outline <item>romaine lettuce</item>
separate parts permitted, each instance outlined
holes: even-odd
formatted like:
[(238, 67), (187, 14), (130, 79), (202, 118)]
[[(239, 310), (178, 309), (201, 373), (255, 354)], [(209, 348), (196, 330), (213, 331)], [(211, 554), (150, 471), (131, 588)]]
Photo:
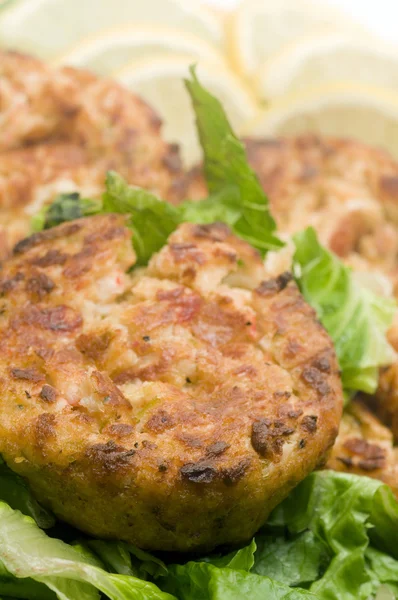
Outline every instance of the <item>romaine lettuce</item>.
[(8, 467), (0, 456), (0, 499), (8, 504), (13, 508), (19, 510), (24, 514), (32, 517), (41, 528), (46, 529), (53, 527), (55, 523), (55, 519), (52, 514), (41, 506), (35, 499), (28, 486), (23, 479), (12, 471)]
[(30, 578), (39, 583), (45, 584), (49, 589), (54, 591), (61, 600), (99, 600), (98, 590), (105, 594), (111, 600), (172, 600), (171, 596), (160, 591), (153, 583), (131, 576), (108, 573), (102, 567), (101, 563), (83, 548), (82, 552), (59, 540), (48, 537), (36, 524), (33, 520), (10, 508), (7, 504), (0, 502), (0, 561), (7, 572), (17, 578)]
[[(263, 534), (275, 534), (283, 545), (284, 538), (290, 545), (290, 540), (305, 532), (310, 532), (314, 541), (322, 545), (318, 547), (324, 552), (318, 575), (313, 582), (306, 582), (310, 590), (321, 600), (352, 600), (366, 600), (383, 582), (377, 570), (370, 565), (367, 554), (371, 546), (395, 563), (394, 556), (398, 558), (398, 505), (389, 487), (377, 480), (328, 471), (313, 474), (300, 484), (282, 504), (277, 507), (269, 520)], [(275, 574), (274, 557), (268, 558), (264, 555), (260, 562), (263, 573)], [(308, 572), (307, 558), (310, 558), (310, 554), (299, 554), (294, 564), (303, 572)]]
[(392, 363), (397, 356), (387, 340), (386, 333), (392, 322), (396, 307), (395, 300), (378, 296), (369, 289), (362, 286), (353, 278), (351, 270), (334, 255), (321, 245), (313, 228), (308, 228), (294, 236), (295, 249), (294, 260), (294, 268), (297, 280), (304, 297), (315, 309), (320, 319), (334, 342), (342, 374), (343, 387), (347, 390), (356, 390), (372, 393), (377, 389), (379, 367)]
[[(221, 219), (229, 225), (235, 233), (255, 247), (264, 255), (267, 250), (280, 248), (284, 245), (275, 234), (276, 224), (270, 212), (269, 202), (256, 174), (249, 164), (243, 143), (236, 137), (220, 102), (201, 85), (196, 75), (195, 69), (191, 66), (191, 79), (185, 81), (191, 99), (196, 118), (197, 129), (204, 157), (204, 171), (207, 185), (211, 195), (207, 202), (206, 210), (210, 209), (213, 202), (220, 204), (220, 193), (223, 198), (222, 204), (235, 212), (234, 217)], [(200, 207), (200, 202), (191, 207), (199, 211), (197, 223), (203, 217), (203, 211)], [(218, 217), (212, 220), (220, 220)]]

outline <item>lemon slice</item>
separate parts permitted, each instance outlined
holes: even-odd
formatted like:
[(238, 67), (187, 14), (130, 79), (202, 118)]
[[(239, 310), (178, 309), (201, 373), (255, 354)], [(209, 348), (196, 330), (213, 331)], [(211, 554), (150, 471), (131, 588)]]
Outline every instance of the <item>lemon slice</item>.
[(309, 132), (355, 138), (367, 143), (383, 147), (391, 152), (394, 156), (398, 158), (398, 95), (386, 89), (362, 85), (336, 84), (332, 86), (324, 86), (306, 93), (299, 93), (284, 97), (268, 110), (243, 127), (244, 133), (257, 136), (270, 135), (293, 135)]
[(307, 0), (285, 0), (281, 1), (269, 0), (245, 0), (232, 15), (229, 26), (230, 45), (236, 62), (242, 73), (253, 75), (269, 57), (282, 50), (285, 46), (306, 35), (321, 30), (333, 29), (350, 31), (358, 30), (359, 26), (355, 24), (344, 14), (322, 2)]
[[(113, 74), (119, 82), (140, 95), (154, 107), (164, 122), (163, 134), (167, 140), (181, 144), (183, 157), (188, 166), (201, 158), (200, 148), (198, 143), (194, 121), (194, 116), (189, 96), (185, 88), (183, 79), (189, 76), (189, 66), (195, 63), (195, 57), (187, 56), (160, 55), (134, 62)], [(224, 65), (202, 61), (199, 65), (197, 71), (201, 83), (220, 99), (234, 127), (239, 132), (242, 124), (248, 119), (252, 119), (258, 111), (258, 107), (250, 93), (236, 76)]]
[(71, 50), (53, 60), (53, 64), (57, 65), (64, 64), (86, 68), (98, 74), (109, 74), (121, 68), (127, 63), (144, 58), (149, 55), (165, 52), (169, 54), (183, 55), (189, 54), (197, 59), (216, 62), (221, 62), (223, 58), (212, 45), (195, 36), (184, 34), (176, 30), (162, 28), (158, 26), (153, 26), (145, 28), (126, 27), (109, 30), (92, 37), (79, 44)]
[(316, 34), (292, 44), (277, 56), (267, 62), (259, 72), (257, 77), (259, 93), (263, 97), (271, 99), (287, 94), (305, 90), (311, 87), (345, 81), (352, 83), (360, 83), (390, 88), (398, 91), (398, 50), (366, 36), (356, 37), (338, 31), (325, 35)]
[(10, 5), (11, 3), (15, 1), (16, 0), (0, 0), (0, 11), (5, 8), (5, 7)]
[(171, 26), (183, 32), (193, 34), (216, 45), (222, 45), (223, 31), (220, 21), (212, 12), (190, 0), (18, 0), (2, 11), (0, 15), (0, 45), (31, 53), (45, 59), (64, 52), (70, 47), (87, 37), (105, 29), (127, 25), (138, 27), (157, 25), (165, 27)]

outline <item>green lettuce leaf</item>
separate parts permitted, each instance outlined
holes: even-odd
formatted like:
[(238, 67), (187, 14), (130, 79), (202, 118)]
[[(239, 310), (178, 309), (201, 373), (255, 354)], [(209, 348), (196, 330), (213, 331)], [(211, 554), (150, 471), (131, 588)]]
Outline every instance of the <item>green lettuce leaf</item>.
[(265, 535), (260, 534), (256, 537), (257, 549), (253, 572), (262, 575), (291, 586), (299, 586), (304, 587), (321, 577), (326, 567), (330, 561), (331, 555), (326, 544), (309, 529), (296, 535)]
[(100, 540), (87, 540), (86, 544), (101, 560), (109, 572), (138, 577), (140, 576), (139, 569), (134, 568), (132, 563), (131, 556), (125, 544), (121, 542), (115, 542)]
[(303, 598), (316, 598), (305, 590), (293, 590), (282, 582), (273, 581), (269, 578), (250, 573), (255, 561), (254, 557), (257, 547), (254, 538), (248, 546), (223, 556), (213, 556), (181, 564), (169, 565), (166, 577), (162, 577), (156, 581), (162, 588), (177, 596), (181, 600), (228, 600), (246, 598), (255, 600), (265, 598), (272, 600), (283, 599), (296, 600)]
[(57, 539), (47, 537), (43, 531), (39, 529), (33, 520), (10, 508), (7, 504), (0, 502), (0, 560), (7, 572), (17, 578), (30, 578), (39, 583), (45, 584), (49, 589), (54, 591), (61, 600), (98, 600), (100, 591), (112, 600), (172, 600), (169, 595), (160, 591), (154, 584), (131, 576), (108, 573), (101, 567), (101, 563), (84, 548), (74, 548)]
[(97, 213), (100, 207), (100, 203), (86, 198), (81, 198), (80, 194), (76, 192), (61, 194), (49, 205), (45, 207), (36, 215), (32, 218), (32, 227), (33, 231), (38, 231), (54, 227), (64, 222), (82, 218), (82, 217)]
[(291, 588), (277, 581), (264, 577), (253, 574), (235, 570), (227, 569), (223, 569), (215, 570), (213, 566), (212, 576), (209, 585), (210, 596), (211, 600), (240, 600), (243, 598), (248, 598), (255, 600), (316, 600), (317, 596), (306, 590), (298, 588)]
[[(257, 536), (257, 545), (261, 552), (261, 537), (273, 535), (279, 538), (281, 546), (284, 540), (306, 532), (310, 532), (311, 538), (317, 540), (326, 551), (320, 564), (321, 568), (313, 582), (306, 580), (310, 590), (321, 600), (366, 600), (384, 581), (369, 562), (369, 547), (376, 549), (385, 557), (393, 559), (398, 553), (398, 504), (394, 497), (390, 488), (378, 480), (328, 471), (323, 471), (312, 474), (293, 491), (286, 500), (275, 509), (262, 533)], [(263, 552), (256, 560), (255, 570), (276, 575), (275, 566), (275, 556)], [(304, 556), (298, 556), (294, 566), (302, 582), (307, 579), (310, 566)]]
[(45, 529), (53, 527), (55, 523), (55, 519), (51, 513), (45, 509), (36, 501), (24, 479), (13, 472), (5, 463), (0, 456), (0, 501), (4, 501), (14, 509), (21, 511), (25, 515), (32, 517), (41, 528)]
[(152, 255), (164, 246), (169, 236), (177, 227), (180, 222), (180, 211), (172, 205), (161, 200), (151, 193), (137, 187), (129, 186), (121, 176), (114, 172), (109, 172), (106, 181), (106, 190), (103, 196), (102, 212), (113, 212), (129, 215), (128, 226), (133, 230), (133, 244), (137, 257), (137, 265), (146, 265)]
[[(207, 185), (211, 194), (207, 207), (219, 198), (218, 194), (230, 188), (236, 189), (224, 197), (224, 202), (229, 195), (228, 204), (235, 213), (232, 220), (221, 219), (229, 225), (236, 234), (250, 243), (264, 255), (267, 250), (281, 248), (284, 244), (275, 236), (276, 224), (270, 212), (268, 199), (254, 171), (249, 165), (243, 143), (236, 137), (220, 102), (201, 85), (196, 75), (195, 68), (191, 67), (191, 79), (184, 81), (190, 95), (196, 118), (197, 129), (204, 156), (204, 168)], [(199, 207), (200, 203), (194, 203)]]
[(347, 390), (356, 390), (372, 393), (377, 389), (379, 368), (392, 363), (397, 356), (385, 337), (386, 333), (392, 322), (396, 307), (395, 301), (377, 295), (367, 288), (362, 286), (353, 278), (350, 268), (346, 266), (334, 255), (321, 246), (313, 228), (308, 228), (294, 236), (295, 249), (294, 260), (294, 268), (298, 283), (305, 298), (315, 309), (321, 321), (333, 340), (342, 373), (343, 387)]
[(374, 548), (370, 547), (367, 550), (365, 555), (368, 562), (368, 568), (373, 574), (375, 579), (374, 588), (375, 592), (379, 591), (381, 587), (385, 587), (389, 590), (393, 597), (398, 598), (398, 561), (382, 552), (381, 552)]
[(208, 558), (204, 558), (203, 560), (220, 568), (226, 567), (231, 569), (235, 569), (247, 571), (251, 570), (254, 564), (254, 557), (257, 547), (254, 538), (249, 545), (243, 548), (223, 556), (215, 556)]
[(241, 600), (245, 598), (252, 600), (301, 600), (305, 598), (317, 600), (315, 595), (303, 589), (293, 589), (284, 584), (265, 577), (228, 567), (220, 568), (206, 562), (189, 562), (184, 565), (170, 565), (168, 577), (163, 583), (161, 579), (158, 584), (181, 600)]
[(100, 540), (88, 540), (86, 545), (98, 555), (109, 571), (121, 574), (134, 576), (146, 580), (150, 577), (155, 578), (167, 574), (167, 569), (164, 563), (158, 558), (130, 544), (122, 542), (112, 542)]

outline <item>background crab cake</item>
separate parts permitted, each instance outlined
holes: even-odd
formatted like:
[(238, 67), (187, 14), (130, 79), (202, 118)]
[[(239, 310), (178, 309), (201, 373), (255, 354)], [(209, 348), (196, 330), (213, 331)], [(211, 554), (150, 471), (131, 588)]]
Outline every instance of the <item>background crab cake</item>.
[(82, 219), (42, 232), (20, 242), (1, 272), (0, 377), (2, 416), (0, 424), (0, 451), (11, 468), (28, 479), (37, 497), (63, 519), (94, 535), (131, 541), (144, 548), (164, 550), (202, 550), (249, 539), (288, 491), (326, 458), (335, 438), (342, 410), (342, 392), (333, 344), (287, 274), (267, 281), (261, 259), (249, 245), (232, 235), (226, 225), (181, 225), (147, 267), (125, 275), (135, 259), (128, 230), (119, 216), (109, 215)]
[(360, 399), (353, 399), (345, 411), (340, 426), (339, 434), (334, 445), (327, 467), (337, 471), (341, 471), (380, 479), (389, 485), (398, 498), (398, 448), (394, 448), (392, 432), (379, 422), (377, 418), (371, 413), (366, 405)]
[(115, 169), (130, 182), (158, 193), (162, 198), (174, 201), (182, 195), (180, 163), (177, 147), (163, 142), (160, 133), (160, 121), (154, 112), (142, 101), (114, 82), (106, 79), (98, 79), (89, 73), (69, 68), (52, 70), (33, 58), (10, 52), (0, 52), (0, 258), (6, 254), (15, 242), (29, 233), (30, 219), (47, 202), (51, 201), (58, 193), (78, 191), (87, 196), (95, 197), (102, 193), (107, 170)]
[[(386, 152), (351, 140), (306, 135), (288, 139), (247, 139), (246, 144), (249, 159), (270, 199), (273, 214), (278, 222), (279, 231), (288, 235), (312, 225), (316, 228), (322, 242), (346, 262), (361, 272), (361, 277), (366, 278), (369, 271), (373, 274), (369, 279), (379, 293), (394, 294), (398, 300), (398, 164)], [(373, 409), (393, 431), (396, 443), (398, 439), (398, 363), (381, 371), (379, 389), (371, 404)], [(200, 199), (206, 192), (200, 168), (196, 168), (189, 175), (189, 195)], [(290, 250), (278, 253), (268, 265), (273, 273), (277, 273), (289, 267), (291, 260)], [(398, 315), (389, 333), (390, 342), (398, 352)], [(395, 463), (398, 470), (398, 455), (391, 454), (390, 461)], [(381, 469), (366, 473), (380, 477)], [(384, 438), (390, 433), (385, 430)], [(333, 466), (342, 464), (334, 461)], [(348, 417), (347, 423), (354, 423)]]
[[(370, 406), (391, 429), (393, 433), (395, 443), (398, 447), (398, 360), (392, 366), (382, 369), (380, 374), (379, 387), (375, 398), (370, 400)], [(393, 324), (389, 331), (388, 337), (390, 343), (398, 353), (398, 310), (395, 315)], [(398, 292), (395, 288), (395, 296), (398, 300)], [(398, 265), (395, 272), (398, 273)], [(398, 464), (398, 453), (397, 455), (397, 466)]]

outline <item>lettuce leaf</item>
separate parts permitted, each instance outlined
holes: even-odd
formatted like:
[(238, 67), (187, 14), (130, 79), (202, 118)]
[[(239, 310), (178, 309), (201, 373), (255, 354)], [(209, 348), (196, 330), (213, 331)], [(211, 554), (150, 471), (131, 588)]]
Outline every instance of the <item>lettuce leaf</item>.
[(204, 558), (203, 561), (207, 562), (221, 568), (227, 567), (231, 569), (235, 569), (247, 571), (251, 570), (254, 564), (254, 557), (257, 547), (254, 538), (249, 545), (236, 551), (234, 551), (224, 556), (213, 556), (208, 558)]
[(102, 212), (120, 213), (129, 215), (128, 226), (133, 230), (133, 244), (137, 257), (137, 265), (146, 265), (152, 255), (163, 247), (169, 236), (177, 227), (181, 218), (180, 211), (172, 205), (162, 201), (154, 195), (142, 189), (128, 185), (122, 177), (114, 172), (109, 172), (106, 179), (106, 190), (103, 196)]
[(124, 543), (120, 542), (115, 542), (100, 540), (88, 540), (86, 543), (89, 548), (101, 559), (108, 571), (120, 574), (139, 577), (139, 569), (135, 569), (131, 560), (131, 556)]
[(331, 557), (330, 552), (326, 544), (309, 529), (298, 534), (286, 536), (282, 535), (258, 535), (256, 539), (257, 547), (253, 572), (260, 575), (264, 575), (290, 586), (298, 586), (305, 587), (320, 577), (329, 563)]
[(248, 598), (255, 600), (316, 600), (317, 596), (306, 590), (298, 588), (291, 588), (279, 582), (266, 577), (262, 577), (254, 574), (228, 569), (220, 569), (215, 572), (213, 567), (212, 577), (209, 584), (210, 596), (211, 600), (240, 600), (243, 598)]
[(372, 393), (377, 389), (379, 368), (395, 361), (396, 355), (386, 338), (386, 333), (392, 322), (396, 307), (395, 301), (377, 295), (354, 280), (350, 268), (346, 266), (334, 255), (322, 247), (313, 228), (308, 228), (294, 236), (295, 249), (294, 260), (294, 269), (299, 286), (305, 298), (315, 309), (320, 319), (334, 342), (342, 374), (343, 387), (347, 390), (356, 390)]
[(316, 600), (316, 596), (304, 589), (293, 589), (286, 585), (277, 581), (241, 570), (226, 567), (220, 568), (206, 562), (189, 562), (184, 565), (174, 565), (169, 568), (169, 575), (165, 584), (159, 583), (168, 591), (173, 594), (181, 600), (241, 600), (246, 597), (252, 600), (301, 600), (305, 598)]
[(276, 224), (270, 212), (269, 202), (255, 172), (249, 165), (243, 143), (238, 139), (232, 129), (221, 103), (200, 84), (194, 67), (190, 67), (191, 79), (184, 81), (190, 95), (196, 118), (197, 129), (204, 156), (204, 170), (208, 188), (214, 200), (219, 198), (218, 194), (229, 188), (236, 188), (230, 195), (228, 202), (231, 208), (238, 209), (239, 213), (233, 220), (224, 220), (236, 234), (250, 243), (264, 255), (267, 250), (281, 248), (284, 244), (274, 234), (276, 230)]
[(6, 464), (0, 456), (0, 500), (5, 502), (15, 509), (19, 510), (24, 514), (33, 518), (40, 528), (47, 529), (53, 527), (55, 523), (55, 517), (38, 503), (32, 494), (27, 484), (23, 478), (13, 472)]
[[(318, 541), (326, 551), (317, 577), (312, 581), (307, 581), (310, 591), (322, 600), (339, 600), (343, 597), (347, 600), (366, 600), (384, 581), (375, 567), (370, 564), (368, 552), (371, 547), (387, 560), (398, 556), (398, 504), (388, 486), (375, 479), (326, 471), (312, 474), (294, 490), (286, 500), (275, 509), (264, 530), (257, 538), (257, 545), (261, 550), (261, 536), (275, 535), (280, 541), (281, 546), (284, 542), (290, 544), (293, 537), (309, 531), (312, 539)], [(255, 560), (263, 574), (275, 575), (275, 557), (263, 552)], [(309, 565), (304, 554), (300, 553), (294, 563), (294, 568), (300, 572), (303, 579), (307, 577)]]
[(112, 542), (101, 540), (88, 540), (86, 545), (98, 555), (109, 571), (121, 574), (134, 576), (146, 580), (150, 577), (155, 578), (167, 574), (167, 569), (164, 563), (158, 558), (130, 544), (122, 542)]
[(12, 510), (7, 504), (0, 502), (0, 561), (7, 572), (17, 578), (30, 578), (39, 583), (45, 584), (49, 589), (54, 591), (61, 600), (99, 600), (98, 590), (105, 594), (111, 600), (172, 600), (171, 596), (160, 591), (153, 583), (130, 576), (108, 573), (101, 567), (101, 563), (85, 549), (76, 549), (60, 540), (48, 537), (35, 523), (30, 517), (23, 516), (19, 511)]
[(32, 227), (33, 231), (38, 231), (56, 226), (64, 222), (73, 220), (97, 213), (100, 207), (99, 203), (90, 199), (82, 198), (78, 192), (59, 194), (50, 206), (45, 207), (36, 215), (32, 218)]
[(169, 565), (167, 577), (164, 581), (158, 580), (159, 585), (182, 600), (239, 600), (243, 598), (249, 598), (253, 600), (261, 600), (265, 598), (272, 600), (298, 600), (302, 598), (317, 598), (304, 590), (293, 590), (283, 583), (250, 573), (254, 563), (254, 557), (257, 547), (254, 538), (248, 546), (230, 553), (225, 556), (204, 558), (197, 561), (191, 561), (182, 565)]
[(398, 561), (391, 557), (369, 546), (365, 554), (369, 567), (377, 577), (378, 581), (374, 587), (374, 591), (380, 589), (378, 585), (379, 581), (383, 586), (390, 590), (392, 597), (398, 598)]

